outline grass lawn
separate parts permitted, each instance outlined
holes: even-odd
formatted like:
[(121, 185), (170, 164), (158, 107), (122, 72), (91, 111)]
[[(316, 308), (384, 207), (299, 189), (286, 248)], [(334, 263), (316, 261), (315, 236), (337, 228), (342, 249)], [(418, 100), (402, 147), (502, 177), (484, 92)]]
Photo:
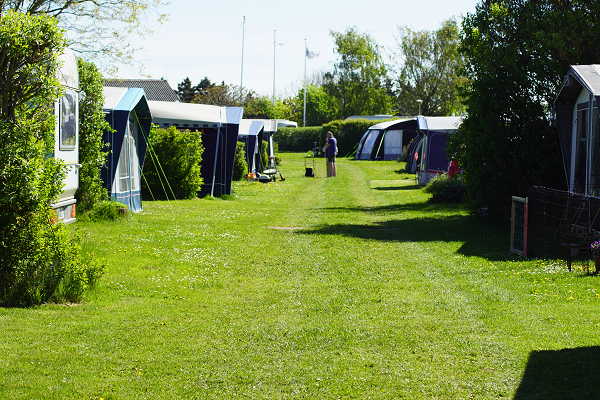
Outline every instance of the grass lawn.
[(340, 161), (338, 179), (304, 178), (301, 155), (284, 154), (282, 168), (288, 180), (271, 185), (237, 183), (235, 199), (145, 203), (145, 212), (120, 223), (80, 223), (73, 226), (85, 236), (85, 251), (103, 258), (109, 267), (99, 286), (80, 305), (46, 305), (30, 309), (0, 309), (0, 399), (201, 399), (252, 398), (561, 399), (600, 398), (600, 384), (596, 378), (600, 357), (600, 280), (579, 272), (567, 273), (565, 264), (548, 260), (525, 261), (507, 256), (507, 232), (486, 225), (457, 206), (432, 205), (410, 177), (396, 173), (399, 163)]

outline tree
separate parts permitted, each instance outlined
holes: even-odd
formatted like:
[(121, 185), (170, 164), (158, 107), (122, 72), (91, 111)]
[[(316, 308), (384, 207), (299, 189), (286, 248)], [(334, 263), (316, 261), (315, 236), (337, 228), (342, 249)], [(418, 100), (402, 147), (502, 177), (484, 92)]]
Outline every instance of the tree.
[(182, 82), (178, 84), (177, 92), (182, 102), (189, 103), (193, 102), (194, 97), (198, 95), (207, 95), (207, 90), (216, 86), (215, 84), (210, 81), (207, 77), (204, 77), (197, 86), (193, 86), (191, 80), (187, 76)]
[(131, 35), (147, 33), (149, 24), (146, 18), (151, 17), (158, 22), (162, 22), (166, 16), (155, 12), (166, 4), (166, 0), (129, 0), (125, 1), (105, 0), (0, 0), (0, 15), (4, 15), (9, 11), (21, 12), (25, 14), (34, 15), (44, 14), (57, 18), (60, 27), (65, 30), (69, 45), (74, 50), (82, 54), (88, 54), (104, 62), (106, 67), (110, 68), (110, 61), (117, 59), (121, 61), (131, 61), (135, 48), (130, 44)]
[(101, 168), (106, 162), (107, 153), (105, 149), (103, 138), (104, 133), (112, 130), (105, 118), (103, 108), (104, 101), (103, 90), (103, 78), (101, 74), (93, 63), (79, 59), (78, 64), (80, 88), (83, 94), (80, 99), (79, 118), (80, 122), (79, 135), (79, 159), (81, 166), (79, 173), (79, 187), (76, 194), (78, 211), (82, 212), (90, 210), (97, 204), (108, 199), (108, 194), (103, 184), (100, 174)]
[(190, 103), (194, 97), (197, 93), (190, 80), (187, 76), (182, 82), (178, 84), (177, 89), (177, 93), (181, 101), (185, 103)]
[(250, 119), (254, 118), (259, 119), (269, 119), (273, 118), (274, 112), (274, 107), (271, 99), (265, 96), (260, 96), (256, 97), (252, 97), (245, 102), (244, 107), (244, 118)]
[(201, 89), (199, 93), (192, 100), (193, 103), (225, 106), (241, 106), (247, 102), (254, 94), (252, 91), (233, 85), (228, 85), (223, 82), (218, 85), (209, 85), (205, 88)]
[(413, 31), (408, 28), (400, 28), (399, 51), (395, 64), (400, 66), (393, 80), (396, 86), (395, 95), (395, 106), (399, 115), (417, 115), (419, 110), (418, 100), (422, 100), (421, 114), (435, 116), (456, 115), (464, 111), (464, 107), (461, 97), (461, 88), (466, 85), (466, 79), (463, 75), (464, 61), (459, 51), (460, 39), (460, 30), (456, 21), (450, 20), (443, 23), (442, 27), (435, 31)]
[(387, 70), (380, 55), (378, 46), (369, 35), (360, 33), (353, 27), (342, 33), (335, 32), (331, 33), (335, 41), (338, 60), (334, 66), (333, 71), (326, 73), (324, 77), (324, 88), (326, 92), (337, 100), (341, 116), (368, 114), (384, 114), (391, 111), (391, 100), (384, 86)]
[[(336, 99), (327, 93), (323, 87), (308, 85), (306, 89), (307, 90), (306, 103), (306, 126), (320, 126), (341, 116)], [(293, 120), (300, 123), (303, 122), (304, 112), (304, 88), (299, 90), (294, 102), (295, 107)]]
[(55, 121), (52, 106), (61, 93), (60, 84), (56, 78), (59, 65), (58, 55), (64, 51), (65, 41), (54, 19), (47, 16), (33, 16), (9, 11), (0, 15), (0, 163), (0, 305), (22, 306), (42, 303), (51, 300), (78, 301), (95, 270), (82, 263), (76, 243), (70, 240), (63, 225), (53, 224), (51, 206), (62, 190), (64, 174), (64, 164), (47, 154), (53, 154)]
[(570, 64), (591, 64), (600, 59), (600, 20), (600, 2), (577, 0), (566, 2), (543, 0), (534, 2), (526, 0), (506, 0), (502, 1), (480, 1), (474, 12), (466, 16), (463, 23), (462, 51), (466, 59), (466, 73), (471, 83), (466, 87), (466, 100), (468, 115), (461, 128), (461, 133), (455, 136), (451, 149), (465, 170), (469, 195), (476, 205), (487, 205), (492, 214), (507, 217), (512, 195), (525, 195), (532, 184), (561, 188), (565, 181), (556, 132), (551, 123), (551, 107)]

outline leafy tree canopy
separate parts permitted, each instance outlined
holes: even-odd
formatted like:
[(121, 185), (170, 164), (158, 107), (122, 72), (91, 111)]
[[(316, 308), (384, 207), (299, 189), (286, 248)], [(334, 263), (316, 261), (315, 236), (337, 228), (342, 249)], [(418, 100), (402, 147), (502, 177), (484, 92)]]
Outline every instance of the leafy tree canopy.
[(65, 30), (69, 45), (73, 49), (83, 54), (87, 54), (103, 63), (106, 68), (110, 68), (116, 58), (121, 61), (132, 61), (132, 56), (135, 50), (130, 40), (134, 34), (148, 34), (149, 19), (156, 23), (165, 20), (165, 15), (157, 12), (168, 0), (129, 0), (125, 1), (105, 0), (0, 0), (0, 15), (13, 11), (34, 15), (45, 14), (57, 18), (60, 27)]
[(197, 85), (193, 86), (191, 80), (187, 76), (182, 82), (178, 84), (177, 92), (182, 102), (189, 103), (193, 101), (194, 97), (201, 94), (206, 95), (208, 89), (215, 87), (216, 85), (212, 82), (205, 76)]
[[(324, 88), (319, 86), (308, 85), (306, 89), (306, 126), (319, 126), (340, 117), (339, 105), (335, 98), (328, 94)], [(304, 87), (298, 91), (297, 97), (293, 99), (294, 107), (294, 115), (293, 120), (299, 123), (303, 122), (304, 112)]]
[(392, 79), (395, 86), (395, 106), (399, 115), (416, 115), (420, 109), (417, 100), (422, 100), (421, 114), (435, 116), (455, 115), (465, 111), (460, 94), (461, 88), (465, 86), (467, 80), (463, 75), (464, 63), (463, 58), (459, 51), (460, 41), (460, 30), (456, 21), (450, 20), (444, 23), (441, 28), (435, 31), (413, 31), (408, 28), (400, 28), (400, 35), (398, 43), (399, 51), (397, 55), (395, 64), (400, 66)]
[(362, 34), (353, 27), (343, 32), (331, 32), (335, 42), (338, 59), (331, 72), (326, 73), (324, 77), (324, 88), (326, 92), (337, 100), (341, 116), (346, 117), (350, 115), (373, 114), (384, 114), (391, 111), (391, 99), (384, 86), (387, 70), (380, 54), (379, 48), (375, 41), (367, 34)]
[(511, 195), (524, 195), (532, 184), (560, 187), (565, 183), (557, 135), (550, 122), (551, 107), (570, 64), (596, 64), (600, 58), (600, 19), (600, 2), (583, 0), (564, 1), (542, 0), (533, 2), (526, 0), (506, 0), (502, 1), (480, 1), (475, 11), (467, 16), (463, 23), (462, 51), (466, 59), (466, 74), (470, 81), (466, 94), (468, 115), (461, 128), (461, 134), (456, 135), (451, 149), (459, 159), (466, 172), (469, 195), (478, 205), (488, 205), (493, 215), (506, 216), (509, 210)]

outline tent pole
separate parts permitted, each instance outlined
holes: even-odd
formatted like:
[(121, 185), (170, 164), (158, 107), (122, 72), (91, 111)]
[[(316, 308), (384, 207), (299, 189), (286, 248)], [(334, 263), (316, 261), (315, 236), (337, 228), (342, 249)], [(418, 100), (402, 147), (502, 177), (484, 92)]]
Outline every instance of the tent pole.
[(211, 189), (211, 197), (214, 197), (214, 190), (216, 174), (217, 162), (218, 152), (219, 148), (219, 144), (221, 128), (221, 124), (220, 121), (218, 127), (217, 131), (217, 135), (215, 149), (215, 155), (213, 165), (213, 173)]

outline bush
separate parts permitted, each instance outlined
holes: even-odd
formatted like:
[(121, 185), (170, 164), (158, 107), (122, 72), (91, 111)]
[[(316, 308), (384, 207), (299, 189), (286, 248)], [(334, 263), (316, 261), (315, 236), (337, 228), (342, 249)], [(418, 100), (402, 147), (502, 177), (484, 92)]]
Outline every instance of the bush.
[(335, 120), (323, 125), (320, 140), (320, 146), (324, 145), (324, 139), (327, 131), (331, 131), (337, 140), (338, 144), (338, 150), (339, 156), (352, 156), (356, 151), (360, 140), (368, 128), (384, 120), (374, 120), (358, 119), (356, 120)]
[(95, 204), (93, 208), (84, 214), (79, 217), (79, 220), (86, 221), (113, 221), (121, 219), (126, 217), (129, 215), (127, 206), (121, 203), (114, 201), (110, 201), (106, 200)]
[(237, 142), (235, 155), (234, 157), (234, 161), (232, 179), (236, 181), (242, 180), (244, 176), (248, 173), (248, 166), (245, 155), (245, 144), (241, 142)]
[(268, 143), (264, 141), (261, 141), (260, 146), (260, 150), (259, 148), (260, 153), (261, 165), (263, 170), (267, 169), (269, 164), (268, 145)]
[(164, 129), (153, 127), (150, 134), (147, 154), (143, 169), (142, 192), (144, 199), (172, 199), (173, 195), (177, 199), (190, 199), (196, 197), (202, 185), (201, 166), (203, 147), (200, 133), (186, 130), (180, 131), (173, 127)]
[(55, 219), (51, 205), (61, 192), (65, 173), (64, 163), (46, 155), (54, 153), (55, 121), (52, 104), (58, 99), (61, 89), (57, 80), (58, 56), (64, 49), (65, 41), (54, 19), (43, 15), (31, 16), (10, 11), (0, 16), (0, 71), (0, 85), (2, 92), (0, 99), (0, 305), (11, 306), (27, 306), (52, 301), (79, 301), (85, 288), (89, 287), (86, 275), (99, 267), (82, 259), (77, 241), (69, 237), (64, 225), (52, 223)]
[(425, 188), (425, 192), (433, 195), (431, 199), (432, 202), (449, 203), (459, 203), (465, 201), (466, 187), (461, 175), (457, 175), (451, 178), (450, 178), (445, 173), (432, 179)]
[(80, 99), (79, 120), (80, 124), (79, 131), (79, 159), (81, 166), (79, 173), (79, 187), (76, 193), (78, 211), (82, 213), (91, 209), (97, 204), (108, 198), (108, 194), (103, 184), (100, 174), (101, 168), (106, 162), (107, 152), (103, 151), (105, 147), (102, 134), (112, 129), (105, 119), (103, 108), (103, 77), (94, 64), (79, 59), (78, 64), (80, 88), (82, 92)]
[(313, 149), (314, 142), (321, 143), (322, 128), (317, 126), (317, 127), (279, 128), (277, 133), (274, 137), (277, 141), (279, 151), (286, 152), (304, 152)]

